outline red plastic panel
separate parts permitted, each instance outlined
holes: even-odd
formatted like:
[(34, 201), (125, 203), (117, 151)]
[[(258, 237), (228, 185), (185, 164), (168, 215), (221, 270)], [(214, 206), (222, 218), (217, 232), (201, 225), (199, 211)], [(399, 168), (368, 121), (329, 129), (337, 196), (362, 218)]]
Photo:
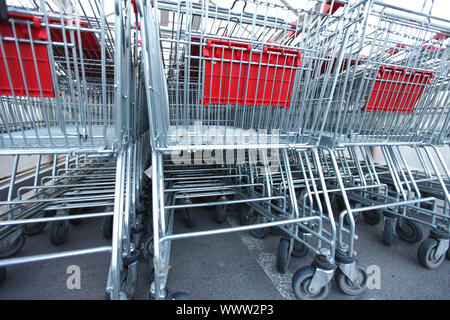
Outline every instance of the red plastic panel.
[[(5, 58), (0, 49), (0, 94), (5, 95), (12, 96), (14, 91), (15, 96), (27, 96), (25, 88), (25, 83), (28, 90), (28, 95), (35, 97), (41, 97), (39, 86), (39, 81), (42, 91), (43, 97), (54, 97), (54, 92), (46, 44), (34, 44), (34, 52), (36, 57), (37, 71), (35, 66), (31, 44), (29, 43), (19, 42), (18, 46), (20, 53), (20, 57), (14, 41), (3, 41), (4, 50), (6, 55), (6, 60), (13, 88), (11, 88), (8, 78), (5, 63)], [(47, 40), (47, 33), (40, 25), (40, 19), (30, 16), (9, 14), (14, 18), (26, 20), (34, 22), (30, 26), (32, 40)], [(30, 39), (30, 35), (26, 24), (15, 24), (16, 37), (19, 39)], [(14, 37), (12, 24), (0, 24), (0, 33), (2, 37)], [(20, 61), (22, 64), (26, 83), (23, 78), (20, 66)]]
[[(294, 50), (288, 50), (272, 47), (264, 47), (263, 52), (254, 52), (249, 44), (216, 40), (208, 40), (207, 45), (202, 52), (204, 57), (215, 59), (206, 59), (205, 64), (204, 89), (203, 104), (234, 104), (276, 106), (284, 106), (288, 108), (290, 104), (290, 99), (295, 73), (294, 67), (301, 67), (301, 52)], [(214, 48), (213, 45), (221, 45)]]
[(414, 112), (415, 105), (421, 96), (426, 85), (432, 83), (433, 73), (414, 70), (408, 74), (404, 68), (398, 68), (386, 66), (381, 66), (376, 80), (367, 104), (362, 110), (369, 111), (383, 112), (410, 113)]

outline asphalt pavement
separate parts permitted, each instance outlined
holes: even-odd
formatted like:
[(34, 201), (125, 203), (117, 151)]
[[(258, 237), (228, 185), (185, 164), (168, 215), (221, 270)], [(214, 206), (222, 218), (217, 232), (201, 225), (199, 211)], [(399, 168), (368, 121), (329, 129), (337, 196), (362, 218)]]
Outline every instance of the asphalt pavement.
[[(279, 236), (270, 235), (261, 240), (253, 237), (247, 232), (236, 233), (174, 241), (172, 246), (171, 265), (168, 282), (168, 287), (173, 291), (185, 291), (194, 299), (212, 299), (216, 300), (241, 299), (261, 300), (270, 299), (295, 299), (291, 287), (291, 278), (298, 268), (310, 264), (313, 258), (311, 254), (301, 259), (292, 258), (287, 273), (282, 275), (276, 271), (275, 262)], [(417, 252), (418, 244), (412, 245), (405, 243), (395, 236), (392, 246), (383, 246), (381, 226), (369, 226), (361, 219), (356, 223), (359, 239), (356, 244), (357, 258), (369, 266), (376, 266), (380, 272), (379, 288), (368, 289), (362, 296), (350, 297), (341, 293), (333, 281), (330, 299), (450, 299), (450, 261), (446, 260), (438, 270), (429, 270), (422, 267), (417, 261)], [(103, 253), (13, 266), (8, 267), (8, 277), (0, 289), (0, 299), (104, 299), (110, 254)], [(101, 229), (102, 219), (87, 219), (77, 226), (71, 225), (68, 242), (60, 247), (55, 247), (48, 242), (48, 227), (40, 234), (27, 239), (25, 245), (17, 256), (22, 256), (107, 245), (108, 241), (103, 239)], [(237, 224), (236, 213), (230, 213), (225, 224), (219, 225), (213, 220), (213, 213), (205, 209), (197, 209), (195, 230), (207, 230), (213, 228), (222, 228)], [(145, 299), (150, 281), (148, 277), (146, 265), (142, 262), (139, 266), (139, 281), (134, 299)], [(68, 289), (66, 280), (71, 276), (66, 272), (71, 265), (79, 266), (81, 273), (80, 289)], [(184, 227), (181, 215), (177, 215), (174, 224), (175, 232), (192, 231)]]

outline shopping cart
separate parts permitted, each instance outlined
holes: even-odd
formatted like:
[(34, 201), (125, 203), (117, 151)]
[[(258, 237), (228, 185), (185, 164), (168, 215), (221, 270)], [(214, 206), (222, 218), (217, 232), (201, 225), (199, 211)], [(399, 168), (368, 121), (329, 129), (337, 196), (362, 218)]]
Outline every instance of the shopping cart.
[[(142, 200), (144, 189), (143, 167), (148, 158), (149, 148), (148, 126), (143, 119), (147, 117), (146, 105), (142, 101), (143, 93), (139, 88), (137, 75), (142, 72), (138, 59), (138, 33), (135, 25), (137, 17), (131, 2), (114, 1), (113, 16), (106, 14), (105, 1), (78, 2), (77, 1), (7, 1), (6, 11), (0, 29), (0, 154), (14, 156), (14, 165), (9, 181), (7, 198), (0, 202), (3, 210), (0, 221), (1, 255), (0, 267), (59, 258), (111, 251), (111, 261), (105, 297), (115, 299), (132, 297), (137, 282), (137, 264), (145, 214)], [(11, 257), (20, 250), (26, 237), (41, 231), (48, 222), (50, 239), (55, 246), (66, 242), (69, 222), (104, 216), (103, 235), (111, 240), (111, 245), (70, 251), (55, 252), (26, 257)], [(38, 162), (32, 173), (36, 176), (32, 185), (21, 185), (17, 166), (22, 155), (34, 155)], [(53, 162), (42, 161), (44, 155), (53, 155)]]
[[(327, 119), (322, 125), (319, 145), (330, 152), (330, 162), (337, 176), (335, 187), (342, 189), (342, 199), (338, 198), (342, 222), (345, 215), (353, 228), (355, 215), (361, 213), (369, 224), (377, 224), (383, 216), (383, 242), (389, 245), (392, 241), (394, 228), (403, 240), (412, 243), (422, 240), (422, 231), (419, 224), (431, 227), (430, 237), (421, 243), (418, 252), (418, 259), (424, 267), (435, 268), (442, 263), (449, 246), (450, 215), (448, 185), (449, 171), (438, 147), (447, 143), (449, 131), (449, 106), (448, 102), (449, 84), (448, 36), (450, 29), (449, 21), (428, 14), (405, 9), (374, 0), (370, 5), (370, 12), (363, 25), (363, 36), (360, 41), (346, 48), (344, 53), (345, 68), (341, 68), (334, 95), (327, 111)], [(412, 148), (418, 155), (418, 166), (424, 173), (412, 172), (414, 162), (407, 151)], [(341, 176), (346, 171), (354, 175), (354, 179), (345, 181)], [(374, 154), (381, 152), (379, 158), (385, 165), (374, 164)], [(357, 186), (367, 187), (356, 191), (350, 189)], [(348, 161), (352, 164), (352, 170), (347, 165)]]
[[(323, 278), (325, 273), (327, 281), (319, 280), (320, 285), (327, 286), (334, 273), (334, 239), (336, 232), (334, 218), (330, 211), (316, 210), (308, 216), (299, 210), (291, 169), (291, 156), (287, 149), (297, 147), (307, 149), (320, 141), (320, 128), (335, 89), (343, 59), (343, 49), (362, 35), (357, 30), (367, 11), (365, 1), (346, 5), (336, 1), (320, 2), (308, 1), (295, 8), (257, 1), (232, 1), (218, 5), (208, 2), (137, 1), (137, 6), (141, 19), (142, 53), (152, 146), (153, 247), (147, 251), (154, 253), (151, 269), (155, 280), (150, 289), (149, 296), (159, 299), (170, 297), (170, 291), (165, 289), (169, 267), (170, 245), (172, 240), (223, 233), (284, 226), (285, 237), (281, 245), (289, 257), (296, 240), (318, 252), (317, 264), (325, 265), (324, 273), (318, 271), (316, 278)], [(175, 210), (183, 212), (186, 226), (193, 227), (196, 207), (215, 207), (214, 216), (219, 223), (226, 219), (226, 207), (245, 202), (255, 215), (245, 212), (241, 215), (257, 223), (232, 228), (175, 234), (172, 227)], [(313, 232), (320, 240), (315, 244), (308, 244), (298, 231), (312, 223), (321, 224), (325, 218), (332, 229), (324, 236), (325, 227)], [(320, 191), (327, 200), (328, 195), (325, 184)], [(326, 252), (321, 246), (332, 246)], [(313, 179), (320, 178), (315, 171)]]

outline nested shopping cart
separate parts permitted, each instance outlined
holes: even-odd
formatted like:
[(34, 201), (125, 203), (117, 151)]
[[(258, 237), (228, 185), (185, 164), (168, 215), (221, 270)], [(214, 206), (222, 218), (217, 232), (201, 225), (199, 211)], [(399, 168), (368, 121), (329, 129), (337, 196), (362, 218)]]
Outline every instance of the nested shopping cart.
[[(231, 232), (283, 226), (281, 231), (287, 241), (280, 243), (288, 257), (293, 250), (295, 240), (313, 250), (318, 256), (315, 263), (322, 272), (317, 272), (311, 287), (318, 290), (309, 297), (325, 297), (321, 290), (322, 277), (327, 285), (334, 272), (334, 263), (336, 227), (328, 201), (328, 211), (312, 210), (308, 216), (298, 208), (298, 195), (292, 178), (290, 161), (292, 156), (288, 148), (302, 148), (303, 152), (320, 141), (320, 129), (335, 90), (343, 59), (343, 49), (362, 36), (358, 30), (367, 12), (366, 2), (348, 3), (344, 1), (305, 1), (294, 8), (261, 1), (230, 1), (217, 4), (207, 1), (196, 2), (190, 1), (177, 2), (165, 1), (137, 1), (137, 7), (141, 18), (142, 54), (152, 146), (153, 242), (151, 247), (154, 282), (148, 295), (158, 299), (167, 298), (170, 292), (166, 287), (172, 240)], [(253, 224), (230, 228), (173, 234), (174, 212), (182, 212), (187, 227), (194, 227), (195, 207), (215, 207), (214, 214), (217, 222), (224, 222), (226, 207), (244, 203), (256, 216), (243, 212), (242, 221), (252, 219)], [(299, 229), (314, 222), (315, 226), (304, 231), (320, 239), (317, 244), (309, 243), (299, 234)], [(319, 172), (314, 172), (314, 183), (319, 179), (320, 190), (312, 191), (328, 200), (327, 190)], [(328, 235), (320, 225), (329, 224)], [(307, 154), (308, 159), (314, 156), (314, 151)], [(317, 157), (313, 165), (320, 167)]]
[[(427, 13), (418, 12), (377, 1), (371, 1), (369, 14), (363, 25), (361, 41), (353, 43), (343, 51), (344, 58), (333, 97), (327, 109), (327, 118), (321, 129), (319, 146), (330, 151), (329, 161), (337, 178), (334, 184), (343, 191), (341, 199), (337, 199), (341, 212), (340, 222), (347, 217), (352, 229), (357, 215), (361, 212), (368, 224), (376, 224), (383, 220), (383, 242), (388, 245), (392, 242), (394, 228), (401, 239), (412, 244), (422, 240), (421, 224), (431, 228), (429, 237), (422, 242), (418, 250), (418, 259), (423, 266), (434, 269), (442, 263), (449, 246), (450, 215), (448, 186), (449, 170), (438, 147), (447, 145), (449, 130), (449, 52), (448, 42), (450, 27), (449, 21)], [(345, 180), (341, 176), (349, 171), (355, 178)], [(355, 186), (366, 186), (362, 189), (350, 190)], [(384, 165), (377, 164), (374, 160), (381, 161)]]
[[(9, 179), (7, 197), (1, 201), (2, 212), (0, 222), (1, 253), (0, 268), (6, 273), (5, 267), (17, 264), (110, 251), (111, 257), (106, 296), (114, 299), (132, 297), (136, 283), (138, 256), (144, 212), (141, 201), (144, 185), (142, 174), (149, 150), (148, 125), (142, 119), (147, 117), (145, 102), (140, 104), (143, 94), (139, 89), (138, 40), (136, 12), (131, 2), (115, 1), (109, 8), (106, 1), (40, 1), (2, 1), (2, 21), (0, 28), (0, 154), (14, 156), (14, 165)], [(111, 245), (70, 251), (44, 253), (27, 257), (13, 257), (23, 246), (25, 238), (43, 230), (48, 222), (51, 244), (60, 245), (66, 241), (69, 222), (104, 216), (103, 234), (111, 240)], [(21, 182), (18, 164), (23, 155), (34, 155), (38, 161), (32, 172), (35, 176), (34, 181), (25, 185)], [(52, 155), (53, 161), (44, 161), (44, 155)]]

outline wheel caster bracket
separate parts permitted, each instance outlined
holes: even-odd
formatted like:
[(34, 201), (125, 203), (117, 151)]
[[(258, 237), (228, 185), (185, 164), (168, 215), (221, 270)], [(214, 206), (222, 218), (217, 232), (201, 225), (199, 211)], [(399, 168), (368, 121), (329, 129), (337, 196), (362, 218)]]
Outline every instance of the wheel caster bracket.
[(436, 249), (435, 254), (435, 258), (438, 259), (444, 254), (446, 254), (446, 253), (449, 248), (450, 244), (450, 240), (448, 239), (438, 239), (439, 243)]
[(354, 284), (358, 283), (357, 282), (358, 270), (356, 263), (356, 261), (351, 262), (353, 263), (338, 263), (338, 267), (343, 274)]
[(334, 273), (334, 270), (326, 270), (318, 268), (316, 268), (316, 270), (312, 279), (309, 285), (308, 289), (311, 293), (315, 293), (320, 291), (319, 290), (329, 283), (333, 277)]

